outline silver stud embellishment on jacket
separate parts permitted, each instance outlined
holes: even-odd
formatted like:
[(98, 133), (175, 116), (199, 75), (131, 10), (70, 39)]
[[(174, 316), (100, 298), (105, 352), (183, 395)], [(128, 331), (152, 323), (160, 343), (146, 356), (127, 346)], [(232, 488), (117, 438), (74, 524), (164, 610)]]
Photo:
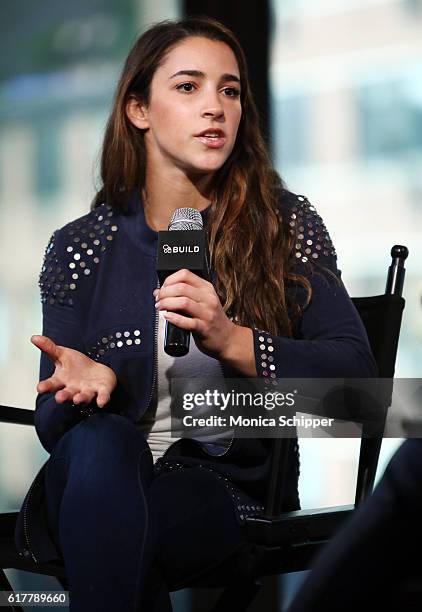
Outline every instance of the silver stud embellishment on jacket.
[(117, 349), (132, 347), (139, 347), (142, 342), (140, 329), (130, 330), (125, 329), (125, 330), (112, 333), (102, 336), (98, 340), (95, 345), (92, 346), (88, 352), (88, 356), (97, 361), (104, 355), (114, 353)]
[(259, 343), (258, 348), (263, 351), (260, 355), (260, 360), (257, 364), (257, 368), (258, 376), (264, 377), (265, 384), (268, 385), (277, 386), (277, 380), (276, 368), (273, 363), (274, 359), (273, 355), (274, 351), (273, 340), (269, 333), (263, 330), (259, 330), (255, 328), (255, 331), (258, 335), (257, 339)]
[(311, 260), (315, 261), (321, 258), (321, 255), (335, 257), (336, 253), (330, 237), (322, 220), (316, 211), (315, 207), (308, 201), (306, 197), (299, 195), (290, 215), (290, 219), (289, 224), (291, 228), (291, 233), (295, 234), (296, 240), (293, 252), (293, 257), (298, 261), (305, 263)]
[[(90, 276), (94, 266), (100, 262), (100, 257), (114, 239), (114, 236), (109, 231), (117, 232), (118, 228), (117, 224), (113, 223), (112, 228), (109, 227), (114, 213), (111, 207), (102, 204), (98, 209), (76, 222), (69, 224), (68, 229), (68, 233), (71, 243), (66, 249), (74, 261), (68, 262), (68, 268), (73, 269), (77, 266), (82, 268), (78, 278), (72, 280), (80, 280), (81, 278)], [(75, 290), (78, 285), (74, 283)]]
[(43, 304), (47, 303), (51, 305), (60, 304), (65, 304), (73, 306), (73, 301), (69, 294), (70, 285), (67, 282), (58, 258), (55, 241), (55, 232), (51, 238), (45, 250), (43, 265), (39, 277), (39, 285), (41, 293), (41, 300)]
[(118, 230), (118, 226), (112, 218), (114, 213), (110, 206), (102, 205), (81, 219), (71, 223), (67, 226), (68, 242), (64, 249), (67, 260), (63, 265), (66, 270), (62, 269), (57, 252), (56, 243), (56, 231), (52, 236), (45, 251), (44, 260), (39, 279), (39, 285), (41, 292), (41, 302), (53, 305), (57, 304), (73, 306), (73, 295), (81, 279), (91, 276), (93, 270), (100, 261), (101, 255), (112, 243)]

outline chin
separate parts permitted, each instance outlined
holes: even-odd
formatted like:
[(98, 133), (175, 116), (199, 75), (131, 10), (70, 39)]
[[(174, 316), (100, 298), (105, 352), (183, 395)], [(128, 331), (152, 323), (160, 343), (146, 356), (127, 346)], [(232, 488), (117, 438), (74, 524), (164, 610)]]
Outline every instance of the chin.
[(218, 158), (212, 159), (202, 160), (202, 163), (197, 161), (190, 169), (190, 173), (197, 173), (204, 174), (218, 171), (224, 164), (228, 156), (219, 156)]

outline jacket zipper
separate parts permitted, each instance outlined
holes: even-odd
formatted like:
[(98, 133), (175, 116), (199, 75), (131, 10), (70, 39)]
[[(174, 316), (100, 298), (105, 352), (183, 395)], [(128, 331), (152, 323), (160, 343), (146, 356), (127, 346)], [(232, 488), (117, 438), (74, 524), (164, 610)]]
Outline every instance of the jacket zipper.
[[(234, 435), (233, 435), (228, 446), (221, 455), (217, 455), (219, 456), (223, 456), (226, 455), (231, 448), (234, 442)], [(220, 367), (222, 374), (223, 378), (225, 378), (224, 373), (224, 371), (221, 363), (220, 362)]]
[[(158, 348), (157, 344), (159, 321), (159, 316), (158, 312), (154, 307), (155, 317), (154, 340), (154, 368), (152, 385), (150, 394), (147, 406), (147, 412), (150, 406), (156, 384), (158, 372)], [(156, 288), (159, 289), (160, 285), (159, 280)]]
[(34, 562), (38, 564), (38, 560), (33, 551), (31, 547), (29, 533), (29, 527), (27, 517), (27, 512), (30, 500), (33, 490), (38, 483), (39, 475), (38, 475), (33, 482), (29, 490), (27, 495), (23, 511), (23, 518), (24, 534), (27, 547), (27, 550), (30, 554)]
[(227, 448), (221, 454), (215, 455), (219, 457), (226, 455), (231, 448), (234, 442), (234, 435), (231, 439), (229, 444)]
[(204, 447), (203, 446), (203, 451), (207, 453), (209, 456), (214, 457), (221, 457), (227, 454), (228, 452), (231, 448), (234, 442), (234, 436), (233, 436), (230, 441), (229, 445), (225, 448), (223, 452), (217, 453), (211, 453)]
[[(213, 453), (209, 453), (205, 447), (203, 447), (203, 451), (210, 455), (210, 456), (219, 457), (226, 455), (231, 448), (234, 442), (234, 436), (233, 436), (230, 441), (229, 445), (224, 450), (224, 451), (217, 454)], [(225, 379), (224, 372), (221, 362), (219, 362), (220, 369), (223, 377)]]

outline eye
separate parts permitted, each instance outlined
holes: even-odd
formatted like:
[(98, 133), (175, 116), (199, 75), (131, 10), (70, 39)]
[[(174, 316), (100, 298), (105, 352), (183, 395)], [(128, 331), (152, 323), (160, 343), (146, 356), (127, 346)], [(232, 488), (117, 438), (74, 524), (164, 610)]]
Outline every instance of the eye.
[(193, 83), (189, 82), (185, 82), (187, 83), (182, 83), (177, 86), (176, 89), (183, 92), (184, 93), (190, 93), (193, 91), (194, 87)]
[(240, 95), (240, 90), (234, 87), (227, 87), (222, 91), (224, 91), (227, 97), (239, 97)]

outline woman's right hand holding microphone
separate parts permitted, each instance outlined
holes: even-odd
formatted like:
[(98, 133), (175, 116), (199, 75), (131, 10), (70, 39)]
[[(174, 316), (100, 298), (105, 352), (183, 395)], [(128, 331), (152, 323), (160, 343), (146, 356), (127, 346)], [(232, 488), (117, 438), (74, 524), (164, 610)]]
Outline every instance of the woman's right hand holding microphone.
[(55, 344), (49, 337), (41, 335), (35, 335), (31, 337), (31, 342), (51, 359), (56, 367), (52, 376), (38, 383), (37, 388), (38, 393), (55, 393), (55, 402), (60, 403), (70, 401), (76, 404), (84, 403), (88, 404), (96, 397), (97, 406), (102, 409), (110, 400), (110, 396), (117, 383), (116, 377), (112, 369), (102, 364), (97, 363), (79, 351)]

